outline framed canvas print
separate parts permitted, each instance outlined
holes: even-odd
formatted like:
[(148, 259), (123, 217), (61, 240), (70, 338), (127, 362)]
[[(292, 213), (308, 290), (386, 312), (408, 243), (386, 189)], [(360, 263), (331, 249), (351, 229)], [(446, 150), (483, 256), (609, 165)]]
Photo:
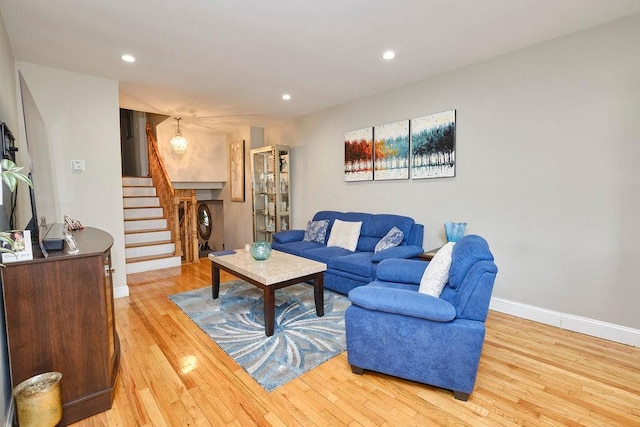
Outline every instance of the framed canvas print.
[(409, 179), (409, 120), (403, 120), (374, 127), (374, 180), (386, 180)]
[(455, 143), (456, 109), (413, 119), (411, 121), (411, 179), (455, 177)]
[(230, 143), (230, 150), (229, 154), (230, 162), (230, 201), (245, 202), (245, 152), (244, 148), (245, 140)]
[(363, 129), (346, 132), (344, 139), (345, 156), (344, 163), (344, 178), (346, 182), (355, 181), (367, 181), (373, 179), (373, 128), (369, 127)]

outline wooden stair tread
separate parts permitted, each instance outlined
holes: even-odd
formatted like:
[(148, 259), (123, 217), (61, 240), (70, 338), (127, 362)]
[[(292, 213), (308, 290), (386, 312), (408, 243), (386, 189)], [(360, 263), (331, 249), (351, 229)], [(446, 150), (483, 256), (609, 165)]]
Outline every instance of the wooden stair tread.
[(162, 216), (155, 216), (153, 217), (149, 217), (131, 218), (125, 218), (124, 221), (136, 221), (153, 220), (166, 219)]
[(146, 261), (158, 260), (161, 259), (176, 257), (175, 252), (170, 254), (154, 255), (140, 257), (126, 258), (126, 262), (127, 264), (132, 263)]
[(132, 230), (125, 231), (125, 235), (128, 234), (148, 233), (158, 232), (162, 232), (171, 231), (167, 228), (156, 228), (154, 229)]
[(170, 244), (175, 243), (170, 240), (163, 240), (161, 241), (144, 242), (138, 243), (133, 243), (127, 244), (126, 243), (125, 248), (136, 248), (141, 247), (152, 246)]

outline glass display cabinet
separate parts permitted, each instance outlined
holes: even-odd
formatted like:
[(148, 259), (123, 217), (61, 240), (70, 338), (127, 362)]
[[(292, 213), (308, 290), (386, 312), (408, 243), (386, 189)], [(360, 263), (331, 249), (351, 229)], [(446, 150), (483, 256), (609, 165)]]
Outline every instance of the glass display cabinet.
[(289, 161), (289, 147), (272, 145), (251, 150), (252, 192), (254, 241), (264, 241), (271, 242), (273, 233), (289, 229), (291, 222), (290, 187), (289, 172), (290, 168)]

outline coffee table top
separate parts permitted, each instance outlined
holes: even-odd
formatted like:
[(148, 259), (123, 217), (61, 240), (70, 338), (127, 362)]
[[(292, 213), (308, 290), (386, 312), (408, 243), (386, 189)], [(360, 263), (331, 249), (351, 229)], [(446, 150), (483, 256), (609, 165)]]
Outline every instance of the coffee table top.
[(274, 284), (316, 273), (322, 272), (326, 270), (326, 264), (279, 251), (272, 249), (270, 257), (266, 260), (258, 261), (253, 258), (250, 253), (242, 249), (233, 254), (218, 256), (211, 254), (207, 255), (210, 261), (220, 266), (225, 267), (266, 285)]

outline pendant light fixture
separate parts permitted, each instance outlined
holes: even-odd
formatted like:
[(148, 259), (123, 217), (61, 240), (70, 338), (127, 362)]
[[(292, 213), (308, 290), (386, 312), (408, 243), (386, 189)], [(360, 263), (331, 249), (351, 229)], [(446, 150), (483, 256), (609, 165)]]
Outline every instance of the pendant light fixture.
[(180, 122), (181, 118), (176, 118), (177, 122), (177, 128), (175, 134), (171, 139), (170, 143), (172, 151), (181, 159), (188, 147), (188, 143), (184, 136), (182, 136), (180, 129)]

